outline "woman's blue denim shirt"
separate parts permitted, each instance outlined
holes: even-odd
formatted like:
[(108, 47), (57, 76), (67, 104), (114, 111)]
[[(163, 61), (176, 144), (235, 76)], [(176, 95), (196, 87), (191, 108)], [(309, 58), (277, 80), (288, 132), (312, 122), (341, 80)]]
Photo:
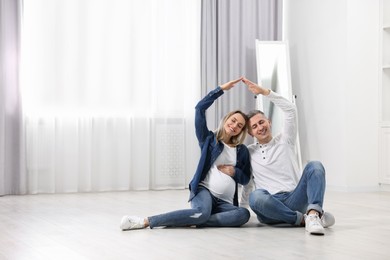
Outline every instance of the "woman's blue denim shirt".
[[(196, 134), (201, 150), (201, 156), (194, 176), (189, 185), (190, 193), (189, 202), (197, 194), (199, 183), (204, 180), (212, 165), (223, 150), (224, 146), (221, 141), (217, 141), (215, 133), (208, 129), (206, 119), (206, 111), (214, 102), (218, 98), (225, 92), (218, 86), (217, 88), (209, 92), (196, 106), (195, 122)], [(236, 189), (234, 199), (234, 205), (238, 206), (237, 183), (244, 185), (248, 183), (250, 179), (250, 166), (249, 151), (245, 145), (242, 144), (237, 146), (237, 162), (235, 168), (235, 174), (233, 178), (236, 183)]]

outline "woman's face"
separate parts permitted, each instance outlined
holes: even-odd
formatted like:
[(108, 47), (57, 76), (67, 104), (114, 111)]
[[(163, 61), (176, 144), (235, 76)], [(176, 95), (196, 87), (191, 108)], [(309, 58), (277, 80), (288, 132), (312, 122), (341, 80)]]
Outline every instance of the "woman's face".
[(228, 118), (224, 125), (224, 129), (227, 135), (231, 136), (235, 136), (240, 134), (246, 123), (244, 117), (239, 113), (235, 113)]

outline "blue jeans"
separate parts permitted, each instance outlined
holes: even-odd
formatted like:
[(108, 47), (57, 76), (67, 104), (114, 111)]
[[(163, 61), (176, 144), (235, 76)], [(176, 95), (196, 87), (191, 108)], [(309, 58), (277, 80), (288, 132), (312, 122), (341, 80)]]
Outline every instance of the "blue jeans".
[(249, 200), (249, 204), (251, 208), (257, 215), (259, 221), (266, 224), (276, 224), (285, 223), (299, 226), (303, 219), (303, 214), (313, 209), (321, 213), (323, 212), (322, 208), (325, 190), (325, 170), (322, 164), (316, 160), (307, 164), (304, 170), (301, 178), (296, 188), (290, 192), (282, 192), (271, 195), (267, 190), (261, 189), (257, 189), (250, 194)]
[(167, 213), (148, 217), (150, 226), (152, 228), (161, 226), (176, 227), (191, 226), (195, 225), (199, 227), (237, 227), (246, 223), (250, 217), (250, 213), (248, 209), (235, 206), (227, 202), (221, 200), (213, 196), (208, 189), (200, 186), (197, 194), (191, 201), (191, 209), (186, 209), (174, 211)]

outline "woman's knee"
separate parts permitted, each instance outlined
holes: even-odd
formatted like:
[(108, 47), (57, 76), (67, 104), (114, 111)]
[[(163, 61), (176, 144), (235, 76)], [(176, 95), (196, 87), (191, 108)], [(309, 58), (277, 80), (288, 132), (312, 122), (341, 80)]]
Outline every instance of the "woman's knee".
[(190, 217), (191, 218), (196, 219), (198, 224), (206, 222), (210, 217), (211, 215), (211, 210), (206, 209), (208, 208), (200, 207), (195, 207), (197, 208), (193, 208), (194, 212)]
[(240, 214), (242, 217), (243, 223), (241, 224), (244, 224), (249, 221), (250, 217), (250, 211), (246, 208), (244, 208), (240, 207), (239, 210), (240, 210)]
[(235, 209), (234, 218), (233, 223), (235, 224), (230, 224), (226, 226), (234, 226), (238, 227), (243, 225), (249, 221), (250, 217), (250, 212), (248, 209), (241, 207), (239, 207)]

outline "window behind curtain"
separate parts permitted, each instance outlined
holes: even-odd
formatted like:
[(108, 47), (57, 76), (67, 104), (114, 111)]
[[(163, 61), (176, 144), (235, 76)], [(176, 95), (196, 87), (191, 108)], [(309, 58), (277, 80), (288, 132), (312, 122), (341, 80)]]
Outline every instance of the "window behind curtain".
[(193, 103), (199, 88), (199, 28), (200, 24), (198, 1), (164, 0), (52, 0), (24, 0), (22, 47), (22, 86), (24, 105), (26, 114), (35, 113), (76, 114), (122, 113), (147, 116), (159, 114), (181, 114)]
[(192, 162), (198, 155), (193, 127), (194, 107), (199, 98), (200, 88), (200, 45), (200, 1), (196, 0), (24, 0), (22, 35), (21, 83), (27, 153), (28, 193), (152, 189), (185, 187), (195, 167)]

